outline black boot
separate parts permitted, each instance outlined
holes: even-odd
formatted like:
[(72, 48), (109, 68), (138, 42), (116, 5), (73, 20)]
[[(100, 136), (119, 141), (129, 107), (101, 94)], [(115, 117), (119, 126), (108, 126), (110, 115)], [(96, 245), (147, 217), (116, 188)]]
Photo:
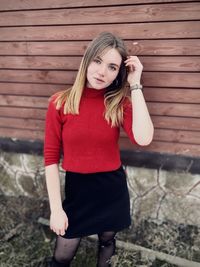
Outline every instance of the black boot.
[(69, 267), (68, 263), (67, 265), (63, 263), (61, 263), (57, 261), (56, 260), (53, 256), (52, 261), (52, 265), (49, 267)]
[(45, 263), (45, 267), (69, 267), (69, 265), (65, 265), (67, 264), (57, 262), (53, 256), (52, 258), (47, 260)]

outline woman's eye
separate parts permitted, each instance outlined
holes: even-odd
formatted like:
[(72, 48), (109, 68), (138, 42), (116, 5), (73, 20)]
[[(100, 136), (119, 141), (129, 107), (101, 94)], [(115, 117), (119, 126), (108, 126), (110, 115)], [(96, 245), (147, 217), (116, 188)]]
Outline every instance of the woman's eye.
[(94, 59), (94, 62), (98, 64), (100, 64), (102, 62), (98, 59)]
[(112, 66), (110, 66), (110, 68), (112, 71), (116, 71), (116, 67)]

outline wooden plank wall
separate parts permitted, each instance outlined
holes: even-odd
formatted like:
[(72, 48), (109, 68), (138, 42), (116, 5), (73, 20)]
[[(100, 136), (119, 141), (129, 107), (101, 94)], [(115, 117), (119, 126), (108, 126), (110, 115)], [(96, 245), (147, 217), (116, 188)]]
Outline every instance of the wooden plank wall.
[[(143, 78), (144, 92), (155, 127), (155, 134), (153, 143), (142, 150), (164, 153), (177, 154), (199, 157), (200, 153), (200, 37), (200, 1), (168, 1), (138, 0), (134, 1), (126, 0), (79, 0), (75, 1), (69, 0), (56, 1), (52, 0), (0, 0), (0, 137), (10, 137), (20, 139), (43, 140), (43, 135), (45, 112), (48, 97), (53, 93), (72, 84), (84, 50), (88, 42), (101, 31), (110, 31), (119, 35), (125, 40), (130, 54), (139, 56), (144, 68)], [(139, 149), (130, 145), (129, 141), (122, 132), (120, 142), (121, 148), (128, 149)]]

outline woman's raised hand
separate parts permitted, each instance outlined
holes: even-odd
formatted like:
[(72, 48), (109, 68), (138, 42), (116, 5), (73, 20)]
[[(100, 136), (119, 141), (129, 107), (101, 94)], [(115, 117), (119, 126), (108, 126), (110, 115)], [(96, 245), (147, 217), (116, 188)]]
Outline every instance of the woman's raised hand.
[(136, 56), (128, 56), (126, 60), (124, 62), (126, 66), (127, 68), (128, 66), (128, 75), (127, 80), (130, 85), (130, 86), (136, 84), (136, 83), (140, 83), (141, 76), (143, 68), (143, 66), (140, 61), (138, 57)]

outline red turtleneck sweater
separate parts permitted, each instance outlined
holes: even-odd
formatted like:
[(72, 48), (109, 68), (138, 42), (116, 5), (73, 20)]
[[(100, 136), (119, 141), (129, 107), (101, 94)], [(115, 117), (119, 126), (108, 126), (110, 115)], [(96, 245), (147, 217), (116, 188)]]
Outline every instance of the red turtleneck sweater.
[[(63, 108), (57, 111), (52, 99), (49, 104), (46, 116), (45, 138), (44, 147), (44, 154), (45, 166), (59, 163), (61, 148), (63, 153), (63, 157), (62, 166), (64, 170), (82, 173), (91, 173), (105, 171), (111, 171), (120, 167), (121, 163), (118, 143), (120, 128), (118, 127), (111, 127), (104, 118), (103, 114), (104, 110), (104, 94), (106, 89), (99, 90), (90, 88), (85, 88), (80, 102), (79, 115), (68, 114), (64, 115)], [(124, 121), (122, 126), (132, 143), (136, 143), (132, 133), (132, 107), (131, 102), (127, 99), (124, 103)]]

